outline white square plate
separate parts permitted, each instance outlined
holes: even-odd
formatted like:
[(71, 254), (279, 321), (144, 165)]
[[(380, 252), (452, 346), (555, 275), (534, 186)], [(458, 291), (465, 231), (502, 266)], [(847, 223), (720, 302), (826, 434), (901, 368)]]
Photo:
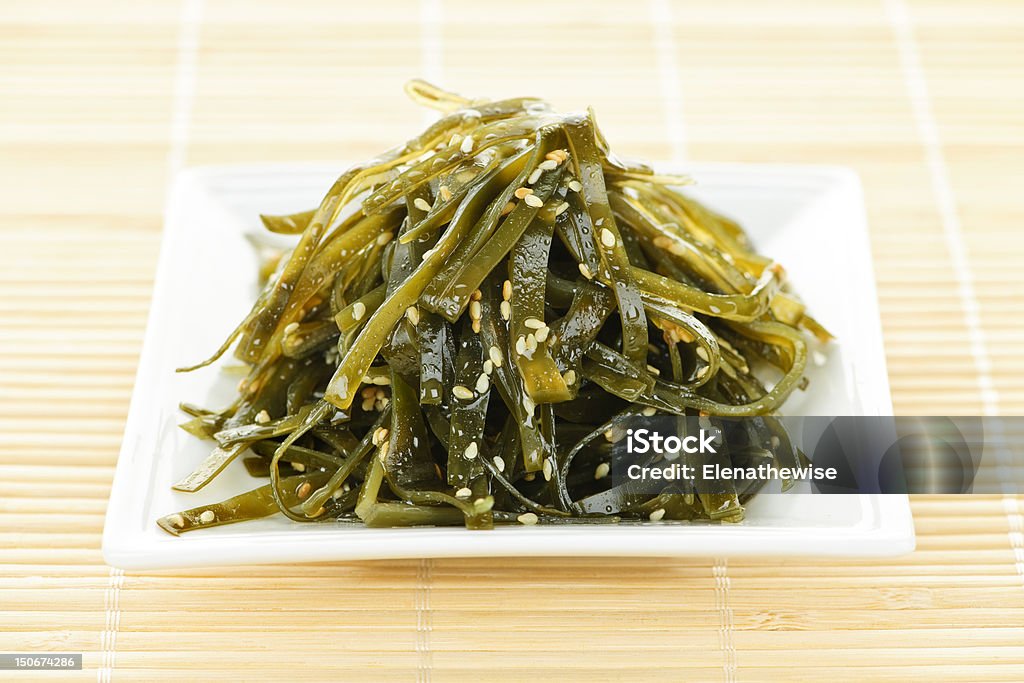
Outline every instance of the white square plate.
[[(297, 524), (280, 516), (173, 537), (159, 529), (154, 520), (167, 513), (220, 500), (258, 485), (237, 461), (202, 491), (185, 495), (170, 488), (208, 454), (210, 446), (176, 427), (183, 418), (176, 405), (183, 400), (214, 407), (228, 402), (237, 378), (213, 368), (177, 375), (173, 369), (208, 356), (249, 308), (256, 292), (257, 258), (243, 234), (260, 230), (258, 214), (305, 210), (316, 205), (343, 165), (320, 164), (197, 168), (180, 174), (169, 202), (150, 318), (103, 535), (103, 555), (111, 565), (132, 569), (234, 564), (424, 557), (551, 555), (605, 556), (890, 555), (913, 550), (914, 534), (907, 496), (786, 494), (758, 496), (748, 507), (747, 521), (737, 525), (658, 523), (628, 525), (507, 527), (481, 533), (458, 528), (371, 529), (349, 524)], [(824, 366), (810, 368), (811, 388), (793, 396), (784, 408), (789, 415), (884, 415), (892, 412), (861, 189), (856, 174), (841, 168), (788, 166), (695, 165), (665, 169), (692, 174), (699, 181), (692, 194), (744, 224), (761, 251), (781, 261), (812, 312), (838, 337)]]

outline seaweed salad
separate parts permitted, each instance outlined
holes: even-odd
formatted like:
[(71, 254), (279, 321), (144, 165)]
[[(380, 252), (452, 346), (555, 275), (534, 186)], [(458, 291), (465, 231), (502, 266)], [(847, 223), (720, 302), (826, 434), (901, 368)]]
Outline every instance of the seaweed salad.
[(211, 358), (182, 372), (208, 366), (231, 349), (246, 368), (233, 403), (220, 411), (182, 403), (185, 431), (216, 443), (209, 457), (174, 488), (183, 492), (201, 489), (237, 457), (266, 484), (228, 500), (163, 516), (158, 525), (173, 534), (281, 513), (298, 523), (353, 521), (373, 527), (453, 525), (485, 530), (497, 524), (602, 523), (624, 520), (740, 520), (750, 491), (724, 485), (703, 491), (674, 482), (655, 494), (640, 495), (609, 477), (609, 455), (627, 420), (645, 416), (746, 417), (772, 441), (758, 456), (789, 465), (802, 459), (771, 416), (795, 389), (803, 388), (809, 347), (830, 337), (786, 287), (781, 266), (756, 252), (741, 227), (679, 191), (689, 181), (613, 155), (591, 112), (560, 113), (538, 98), (478, 101), (414, 80), (405, 88), (414, 101), (441, 111), (441, 117), (417, 137), (347, 170), (332, 185), (317, 208), (293, 215), (261, 217), (267, 231), (295, 236), (294, 248), (265, 263), (263, 287), (250, 311)]

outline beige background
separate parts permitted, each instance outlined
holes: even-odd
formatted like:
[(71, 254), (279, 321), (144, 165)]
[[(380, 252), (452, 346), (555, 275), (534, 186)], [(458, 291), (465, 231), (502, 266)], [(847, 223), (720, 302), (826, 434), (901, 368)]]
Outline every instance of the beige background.
[(1009, 0), (645, 1), (629, 3), (437, 0), (398, 3), (313, 0), (4, 0), (0, 10), (0, 651), (82, 651), (87, 670), (69, 678), (108, 680), (282, 680), (608, 680), (1024, 680), (1024, 546), (1020, 498), (915, 499), (919, 550), (910, 556), (876, 562), (609, 560), (412, 561), (126, 575), (103, 564), (99, 550), (101, 527), (149, 303), (164, 200), (170, 176), (185, 164), (365, 157), (412, 134), (425, 119), (401, 94), (403, 80), (420, 74), (470, 94), (543, 94), (565, 108), (593, 104), (612, 144), (623, 153), (655, 158), (850, 164), (865, 183), (894, 404), (900, 414), (1021, 414), (1024, 407), (1024, 252), (1021, 160), (1024, 143), (1024, 5)]

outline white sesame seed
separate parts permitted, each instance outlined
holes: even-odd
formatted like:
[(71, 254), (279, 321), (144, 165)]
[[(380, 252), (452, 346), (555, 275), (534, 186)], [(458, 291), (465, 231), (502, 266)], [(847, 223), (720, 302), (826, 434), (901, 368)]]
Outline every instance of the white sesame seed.
[(660, 508), (650, 513), (649, 518), (652, 521), (660, 521), (664, 517), (666, 512), (664, 508)]
[(552, 477), (553, 473), (553, 467), (550, 458), (545, 458), (543, 462), (542, 469), (543, 475), (546, 481), (550, 481)]
[(462, 136), (458, 133), (453, 133), (448, 143), (448, 147), (453, 147), (459, 144), (462, 140)]
[(545, 325), (545, 326), (537, 330), (534, 335), (538, 343), (543, 343), (547, 339), (550, 332), (550, 328)]
[(711, 312), (717, 314), (721, 312), (720, 308), (714, 305), (712, 305), (708, 308), (710, 308)]
[(517, 353), (521, 356), (526, 355), (527, 345), (526, 338), (522, 336), (517, 338), (515, 345), (515, 349)]
[(696, 350), (696, 355), (704, 361), (707, 362), (709, 361), (709, 356), (707, 350), (702, 346), (698, 346)]
[(455, 497), (462, 499), (469, 498), (472, 494), (472, 490), (464, 486), (455, 492)]
[(373, 433), (371, 441), (374, 446), (378, 446), (383, 442), (387, 441), (389, 434), (389, 430), (383, 427), (379, 427)]
[(284, 329), (284, 335), (287, 336), (293, 334), (299, 327), (299, 323), (293, 322), (287, 325)]
[(496, 346), (491, 346), (488, 351), (489, 358), (495, 367), (501, 367), (503, 360), (503, 355), (500, 349)]
[(656, 414), (657, 410), (653, 407), (648, 406), (643, 409), (642, 414), (643, 416), (648, 417), (654, 416)]
[(703, 366), (697, 370), (696, 377), (698, 378), (702, 378), (707, 375), (710, 370), (710, 366)]
[(534, 169), (526, 181), (531, 185), (536, 183), (539, 179), (542, 174), (542, 169), (538, 167), (538, 168)]
[(464, 154), (468, 154), (473, 150), (474, 141), (472, 136), (467, 136), (462, 142), (460, 147), (460, 151)]
[(480, 320), (482, 314), (481, 305), (481, 301), (471, 300), (468, 308), (470, 316), (472, 320)]
[(577, 193), (581, 192), (582, 188), (582, 184), (577, 180), (573, 180), (568, 183), (569, 189)]
[(390, 441), (383, 441), (379, 446), (378, 455), (378, 459), (383, 463), (385, 462), (389, 451), (390, 445)]
[(526, 413), (531, 416), (534, 414), (535, 409), (536, 405), (534, 401), (528, 395), (524, 395), (522, 402), (523, 407)]
[(566, 385), (570, 386), (576, 383), (577, 378), (576, 373), (574, 370), (571, 369), (566, 371), (563, 375), (563, 379)]
[(531, 317), (525, 319), (523, 323), (525, 327), (533, 329), (539, 329), (546, 326), (544, 322), (536, 318)]
[(256, 423), (263, 424), (270, 423), (271, 419), (267, 411), (263, 409), (254, 417)]
[(422, 257), (421, 255), (421, 260), (426, 260), (433, 256), (435, 252), (435, 248), (432, 248), (423, 253)]
[(510, 320), (511, 314), (511, 307), (510, 302), (506, 300), (507, 301), (502, 301), (499, 308), (502, 319), (506, 321)]
[(535, 334), (531, 333), (531, 334), (526, 335), (525, 344), (527, 351), (531, 353), (531, 354), (536, 351), (538, 344)]
[(470, 298), (473, 301), (482, 301), (482, 293), (480, 289), (476, 289), (471, 293)]
[(405, 312), (405, 316), (408, 320), (413, 326), (417, 326), (420, 320), (420, 313), (417, 306), (409, 306)]
[(472, 441), (465, 449), (464, 453), (465, 459), (472, 460), (476, 458), (478, 454), (478, 447), (476, 441)]
[(594, 475), (594, 479), (598, 480), (602, 479), (608, 475), (610, 471), (610, 465), (607, 463), (600, 463), (595, 469)]
[(602, 228), (600, 235), (601, 243), (606, 247), (614, 247), (616, 243), (616, 239), (614, 234), (607, 228)]
[(559, 166), (557, 162), (551, 159), (549, 159), (542, 162), (537, 167), (546, 171), (549, 170), (553, 170)]
[(584, 263), (580, 263), (578, 267), (580, 272), (585, 278), (589, 280), (593, 279), (593, 275), (588, 266)]
[(494, 363), (489, 358), (483, 362), (483, 370), (486, 375), (491, 375), (493, 371), (494, 367)]
[(439, 187), (439, 195), (442, 200), (446, 202), (452, 199), (453, 194), (447, 186), (443, 185)]
[(413, 203), (416, 208), (422, 210), (420, 211), (429, 212), (432, 207), (427, 201), (420, 197), (417, 197)]
[(533, 193), (533, 191), (531, 188), (521, 187), (515, 190), (514, 195), (517, 199), (524, 199)]
[(544, 203), (542, 199), (535, 195), (531, 194), (527, 195), (524, 201), (527, 205), (534, 208), (538, 208), (542, 207)]
[(390, 385), (391, 381), (389, 376), (385, 375), (377, 375), (372, 378), (372, 384), (379, 386), (385, 386)]
[(489, 389), (489, 379), (487, 373), (481, 373), (478, 378), (476, 382), (475, 387), (476, 391), (481, 394), (486, 393)]
[(569, 204), (566, 202), (561, 202), (555, 209), (555, 216), (558, 216), (565, 212), (569, 208)]
[(535, 513), (529, 512), (517, 516), (517, 521), (522, 524), (528, 526), (537, 524), (539, 520), (538, 516)]
[(361, 405), (362, 411), (367, 412), (373, 410), (375, 405), (375, 398), (369, 398), (362, 401)]
[(185, 521), (182, 515), (176, 513), (167, 517), (167, 521), (174, 527), (179, 529), (184, 527)]
[(652, 365), (649, 364), (648, 363), (646, 367), (648, 371), (656, 376), (660, 376), (661, 372), (658, 368)]
[(453, 387), (452, 392), (455, 397), (462, 400), (469, 400), (473, 399), (474, 395), (472, 391), (466, 387), (461, 385), (457, 385)]
[(204, 510), (199, 516), (199, 521), (204, 524), (208, 524), (214, 522), (216, 517), (215, 513), (211, 510)]
[(504, 280), (502, 287), (502, 296), (504, 301), (510, 301), (512, 296), (512, 283), (508, 280)]
[(505, 468), (505, 462), (501, 456), (495, 456), (493, 459), (493, 463), (498, 470), (503, 472)]
[(814, 350), (812, 353), (812, 357), (813, 363), (817, 366), (823, 366), (827, 363), (827, 358), (821, 351)]
[(387, 231), (379, 235), (376, 240), (376, 243), (381, 246), (385, 245), (390, 242), (393, 238), (393, 232)]
[(352, 316), (353, 320), (357, 321), (361, 320), (364, 316), (366, 312), (366, 307), (364, 303), (360, 302), (356, 302), (352, 308)]
[(512, 212), (515, 208), (516, 204), (510, 201), (502, 208), (501, 216), (505, 216)]
[(296, 492), (297, 496), (301, 499), (307, 498), (312, 491), (312, 485), (308, 482), (303, 482), (299, 487)]
[(304, 464), (296, 462), (291, 462), (290, 464), (295, 471), (300, 472), (306, 472), (306, 467)]

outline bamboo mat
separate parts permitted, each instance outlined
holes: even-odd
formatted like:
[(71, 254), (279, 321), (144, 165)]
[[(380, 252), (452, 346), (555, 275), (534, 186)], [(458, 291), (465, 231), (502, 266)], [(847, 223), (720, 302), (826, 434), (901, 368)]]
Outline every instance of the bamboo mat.
[(846, 164), (859, 170), (865, 183), (894, 404), (900, 414), (1021, 414), (1024, 407), (1024, 252), (1021, 160), (1024, 156), (1024, 6), (1002, 0), (782, 1), (520, 2), (492, 7), (466, 0), (423, 0), (419, 3), (240, 0), (7, 0), (0, 5), (0, 597), (0, 651), (84, 652), (85, 671), (23, 679), (172, 680), (523, 680), (1024, 680), (1024, 498), (915, 499), (919, 549), (910, 556), (879, 561), (546, 559), (408, 561), (126, 574), (103, 565), (99, 550), (101, 526), (142, 338), (169, 176), (185, 164), (364, 157), (409, 136), (424, 120), (400, 92), (403, 80), (418, 74), (471, 94), (543, 94), (564, 108), (593, 104), (615, 149), (639, 157)]

